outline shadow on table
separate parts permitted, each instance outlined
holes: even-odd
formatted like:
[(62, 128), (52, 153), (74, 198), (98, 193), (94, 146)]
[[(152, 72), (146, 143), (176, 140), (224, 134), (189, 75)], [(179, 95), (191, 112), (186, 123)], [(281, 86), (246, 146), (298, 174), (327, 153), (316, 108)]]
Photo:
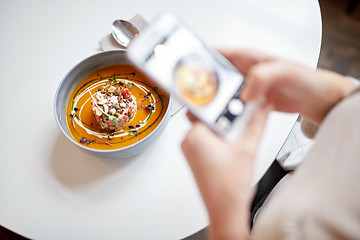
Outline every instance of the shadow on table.
[(69, 188), (74, 188), (94, 182), (116, 172), (122, 171), (124, 174), (132, 168), (137, 166), (141, 160), (136, 158), (116, 159), (112, 159), (98, 158), (90, 155), (77, 147), (73, 144), (62, 134), (59, 131), (56, 139), (56, 143), (51, 156), (50, 163), (50, 167), (56, 179), (65, 186)]

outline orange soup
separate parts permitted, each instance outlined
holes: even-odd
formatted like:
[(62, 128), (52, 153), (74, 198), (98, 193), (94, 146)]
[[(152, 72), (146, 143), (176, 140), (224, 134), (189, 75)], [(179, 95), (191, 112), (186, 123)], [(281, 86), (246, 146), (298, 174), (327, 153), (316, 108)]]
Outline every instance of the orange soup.
[[(115, 65), (96, 71), (88, 76), (75, 88), (70, 97), (67, 107), (67, 124), (69, 131), (75, 140), (87, 147), (97, 149), (106, 150), (117, 149), (129, 146), (144, 138), (148, 135), (156, 128), (163, 118), (169, 103), (169, 96), (156, 87), (149, 82), (148, 78), (136, 70), (133, 66), (127, 65)], [(137, 110), (131, 121), (120, 129), (115, 131), (110, 131), (103, 129), (97, 120), (93, 111), (92, 100), (100, 86), (111, 86), (120, 88), (125, 85), (136, 101)]]

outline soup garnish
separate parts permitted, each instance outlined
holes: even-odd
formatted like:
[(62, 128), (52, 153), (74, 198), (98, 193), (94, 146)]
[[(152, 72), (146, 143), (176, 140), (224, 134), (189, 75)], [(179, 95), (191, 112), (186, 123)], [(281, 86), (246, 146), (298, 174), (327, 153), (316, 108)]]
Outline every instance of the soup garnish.
[(137, 110), (136, 103), (136, 98), (132, 95), (127, 86), (130, 85), (130, 89), (132, 86), (132, 84), (124, 84), (121, 80), (119, 82), (114, 76), (109, 83), (99, 86), (95, 96), (89, 91), (92, 99), (91, 103), (94, 114), (96, 119), (100, 125), (105, 131), (110, 132), (119, 130), (131, 121), (135, 115)]

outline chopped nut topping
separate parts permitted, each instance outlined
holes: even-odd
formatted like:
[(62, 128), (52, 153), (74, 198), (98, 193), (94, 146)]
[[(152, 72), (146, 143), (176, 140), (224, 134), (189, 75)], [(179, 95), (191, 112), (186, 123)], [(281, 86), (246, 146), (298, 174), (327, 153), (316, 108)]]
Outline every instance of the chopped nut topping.
[(102, 111), (96, 106), (92, 108), (94, 109), (93, 110), (97, 116), (101, 116), (102, 115)]
[(113, 93), (116, 89), (116, 87), (112, 86), (108, 89), (108, 92)]
[(112, 116), (113, 115), (116, 113), (116, 109), (113, 108), (109, 110), (109, 112)]

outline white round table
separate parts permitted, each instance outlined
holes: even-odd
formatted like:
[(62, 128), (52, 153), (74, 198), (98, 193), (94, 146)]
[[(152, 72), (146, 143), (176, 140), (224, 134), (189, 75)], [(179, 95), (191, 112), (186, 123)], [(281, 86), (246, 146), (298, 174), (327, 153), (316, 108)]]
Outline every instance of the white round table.
[[(2, 89), (0, 99), (2, 105), (0, 130), (3, 135), (0, 141), (1, 150), (0, 173), (0, 224), (26, 237), (36, 239), (180, 239), (200, 230), (208, 224), (207, 214), (191, 172), (181, 152), (180, 143), (189, 126), (183, 109), (172, 117), (165, 131), (151, 149), (133, 159), (113, 160), (95, 158), (81, 151), (64, 137), (56, 125), (53, 112), (53, 100), (56, 89), (62, 78), (71, 67), (84, 58), (99, 51), (98, 41), (109, 33), (111, 23), (117, 18), (128, 19), (138, 13), (149, 20), (161, 10), (171, 10), (181, 17), (203, 39), (212, 46), (229, 46), (252, 47), (300, 62), (312, 68), (316, 68), (321, 42), (321, 16), (318, 2), (313, 0), (263, 0), (183, 1), (137, 0), (128, 1), (114, 0), (90, 1), (63, 0), (59, 1), (31, 0), (2, 1), (0, 11), (0, 72)], [(271, 163), (288, 135), (297, 116), (293, 114), (272, 113), (256, 161), (255, 183), (259, 180)]]

